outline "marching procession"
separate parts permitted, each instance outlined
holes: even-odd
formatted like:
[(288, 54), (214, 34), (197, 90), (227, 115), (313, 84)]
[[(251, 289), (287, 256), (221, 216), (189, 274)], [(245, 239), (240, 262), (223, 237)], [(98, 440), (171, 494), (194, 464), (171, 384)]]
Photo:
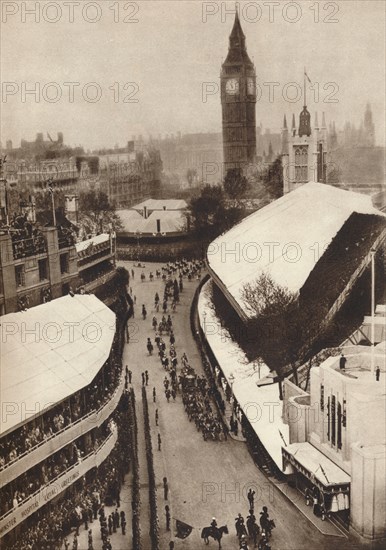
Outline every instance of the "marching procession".
[[(134, 266), (141, 269), (140, 278), (141, 284), (163, 282), (163, 290), (156, 289), (152, 306), (140, 304), (142, 320), (149, 324), (151, 335), (146, 337), (146, 349), (148, 357), (156, 356), (165, 374), (162, 383), (164, 396), (168, 404), (176, 403), (176, 398), (181, 402), (190, 422), (193, 422), (205, 441), (226, 441), (231, 432), (237, 434), (237, 415), (229, 420), (231, 431), (224, 415), (225, 407), (217, 386), (218, 369), (213, 369), (214, 375), (210, 381), (204, 374), (199, 374), (176, 339), (175, 330), (176, 316), (181, 294), (187, 281), (201, 280), (202, 262), (182, 260), (174, 262), (169, 262), (161, 268), (146, 272), (146, 266), (140, 263)], [(245, 520), (240, 512), (235, 519), (235, 532), (239, 541), (237, 548), (244, 550), (255, 548), (262, 550), (272, 550), (269, 542), (275, 523), (269, 516), (267, 507), (263, 506), (258, 521), (254, 513), (254, 498), (255, 492), (250, 489), (248, 495), (249, 510)], [(229, 533), (227, 525), (219, 526), (214, 516), (209, 526), (202, 529), (201, 537), (207, 545), (211, 537), (221, 547), (221, 538)], [(159, 388), (153, 386), (151, 369), (147, 369), (141, 372), (142, 387), (152, 386), (152, 400), (156, 408), (154, 413), (155, 425), (159, 427), (159, 411), (158, 406)], [(170, 530), (171, 516), (169, 506), (165, 506), (166, 530)], [(126, 365), (126, 382), (131, 384), (132, 372)], [(162, 438), (159, 432), (157, 438), (158, 451), (162, 451)], [(136, 273), (132, 268), (130, 278), (135, 279)], [(130, 286), (133, 302), (136, 303), (136, 298)], [(234, 411), (237, 413), (237, 407), (234, 403)], [(171, 549), (176, 542), (171, 542)]]

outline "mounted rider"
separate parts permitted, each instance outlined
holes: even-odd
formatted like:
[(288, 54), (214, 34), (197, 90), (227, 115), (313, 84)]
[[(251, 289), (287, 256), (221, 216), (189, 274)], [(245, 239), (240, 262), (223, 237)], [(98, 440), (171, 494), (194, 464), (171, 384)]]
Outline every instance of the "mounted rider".
[(247, 543), (247, 539), (246, 535), (243, 534), (241, 537), (240, 542), (240, 550), (249, 550), (248, 544)]
[(244, 519), (241, 514), (240, 512), (237, 517), (236, 519), (235, 517), (235, 526), (237, 534), (238, 537), (240, 538), (246, 532), (245, 530), (245, 526)]

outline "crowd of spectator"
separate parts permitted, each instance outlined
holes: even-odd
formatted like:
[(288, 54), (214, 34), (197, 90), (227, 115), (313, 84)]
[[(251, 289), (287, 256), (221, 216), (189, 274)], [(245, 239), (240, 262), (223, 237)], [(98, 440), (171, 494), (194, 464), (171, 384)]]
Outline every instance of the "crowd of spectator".
[[(77, 482), (63, 499), (54, 506), (48, 505), (25, 521), (19, 537), (15, 540), (4, 540), (4, 549), (21, 550), (58, 550), (63, 547), (63, 539), (67, 539), (73, 529), (75, 532), (74, 539), (79, 535), (79, 529), (82, 524), (87, 528), (88, 524), (96, 520), (98, 512), (103, 509), (104, 505), (120, 507), (120, 491), (125, 475), (128, 471), (130, 462), (127, 451), (129, 438), (129, 421), (127, 409), (122, 405), (128, 397), (124, 395), (113, 415), (114, 421), (118, 426), (118, 441), (115, 447), (108, 457), (99, 467), (92, 470), (83, 478)], [(93, 446), (99, 446), (101, 440), (96, 437)]]
[(113, 272), (114, 268), (110, 261), (105, 261), (105, 262), (98, 264), (87, 269), (81, 272), (80, 281), (80, 286), (96, 281), (96, 280), (104, 277), (108, 274)]
[(49, 483), (81, 460), (82, 456), (86, 454), (94, 447), (94, 443), (90, 444), (83, 438), (79, 438), (76, 442), (72, 442), (34, 467), (25, 472), (15, 480), (4, 486), (0, 491), (0, 517), (18, 506), (45, 485)]
[(27, 214), (23, 215), (15, 215), (11, 221), (7, 230), (11, 236), (12, 242), (14, 260), (35, 255), (46, 252), (46, 242), (41, 231), (30, 222), (27, 218)]
[(74, 230), (70, 227), (64, 227), (60, 225), (57, 226), (58, 234), (58, 241), (59, 247), (60, 249), (68, 247), (74, 246), (76, 242), (77, 236)]
[(63, 429), (71, 426), (74, 422), (91, 413), (100, 409), (104, 404), (110, 400), (119, 382), (121, 371), (120, 359), (117, 355), (117, 341), (113, 345), (113, 350), (109, 358), (92, 382), (92, 383), (58, 405), (0, 439), (0, 471), (19, 457), (32, 450), (37, 446), (53, 437)]

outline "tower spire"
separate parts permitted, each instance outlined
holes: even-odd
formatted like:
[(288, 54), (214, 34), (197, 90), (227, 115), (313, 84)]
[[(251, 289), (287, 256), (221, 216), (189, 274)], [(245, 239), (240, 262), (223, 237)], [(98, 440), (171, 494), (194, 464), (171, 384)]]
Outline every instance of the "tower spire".
[(306, 91), (306, 78), (311, 84), (311, 81), (306, 71), (306, 69), (304, 66), (304, 105), (303, 110), (300, 115), (299, 132), (299, 137), (302, 137), (303, 135), (310, 136), (311, 134), (311, 116), (307, 108)]
[(233, 64), (242, 62), (252, 67), (254, 66), (248, 55), (246, 47), (246, 40), (245, 35), (242, 29), (239, 17), (238, 8), (237, 10), (238, 5), (236, 2), (236, 10), (234, 22), (233, 27), (231, 33), (229, 37), (229, 48), (228, 55), (226, 59), (224, 64)]
[(289, 135), (287, 123), (286, 115), (284, 115), (283, 126), (281, 134), (281, 136), (282, 154), (288, 154), (288, 141)]
[[(222, 115), (224, 166), (225, 175), (230, 169), (244, 170), (248, 164), (256, 162), (256, 103), (257, 99), (256, 92), (256, 72), (253, 64), (247, 53), (245, 34), (242, 29), (239, 15), (238, 2), (236, 2), (233, 26), (229, 36), (229, 45), (227, 57), (222, 65), (221, 76), (221, 93)], [(240, 136), (239, 140), (235, 143), (235, 135)], [(241, 148), (239, 141), (243, 143)]]

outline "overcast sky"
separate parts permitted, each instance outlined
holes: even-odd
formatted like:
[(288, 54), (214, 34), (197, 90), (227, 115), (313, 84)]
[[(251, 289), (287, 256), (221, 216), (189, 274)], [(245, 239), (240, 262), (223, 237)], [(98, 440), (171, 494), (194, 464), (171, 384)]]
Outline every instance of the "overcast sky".
[[(234, 15), (225, 11), (234, 9), (234, 2), (213, 2), (166, 0), (129, 2), (104, 0), (97, 2), (8, 2), (2, 0), (1, 76), (2, 82), (2, 143), (11, 138), (17, 147), (21, 138), (32, 140), (37, 132), (49, 132), (53, 137), (62, 130), (66, 144), (82, 144), (86, 149), (124, 143), (134, 135), (221, 131), (221, 113), (220, 96), (216, 92), (221, 64), (226, 56)], [(255, 63), (261, 95), (256, 108), (257, 120), (274, 131), (281, 127), (284, 111), (289, 116), (302, 110), (303, 98), (295, 103), (282, 99), (286, 88), (290, 98), (296, 97), (297, 87), (287, 85), (293, 81), (303, 85), (303, 69), (305, 65), (316, 90), (308, 92), (310, 113), (326, 111), (327, 121), (335, 120), (340, 127), (348, 119), (358, 125), (363, 115), (367, 100), (371, 103), (375, 122), (377, 144), (384, 144), (385, 40), (385, 3), (381, 1), (344, 1), (337, 2), (281, 2), (279, 7), (264, 1), (240, 2), (240, 17), (247, 40), (248, 53)], [(35, 22), (35, 16), (26, 14), (22, 7), (36, 5), (41, 22)], [(23, 89), (34, 87), (36, 82), (40, 84), (39, 96), (23, 95)], [(92, 101), (97, 90), (92, 84), (96, 82), (103, 97), (97, 102), (87, 101), (87, 93)], [(204, 102), (201, 94), (206, 82), (212, 94)], [(70, 87), (66, 82), (80, 83), (73, 88), (74, 100), (70, 101)], [(277, 82), (273, 96), (269, 97), (269, 82)], [(58, 102), (50, 103), (58, 93), (62, 94)], [(123, 90), (124, 83), (136, 83)], [(42, 88), (53, 81), (56, 86)], [(315, 96), (319, 85), (319, 102)]]

